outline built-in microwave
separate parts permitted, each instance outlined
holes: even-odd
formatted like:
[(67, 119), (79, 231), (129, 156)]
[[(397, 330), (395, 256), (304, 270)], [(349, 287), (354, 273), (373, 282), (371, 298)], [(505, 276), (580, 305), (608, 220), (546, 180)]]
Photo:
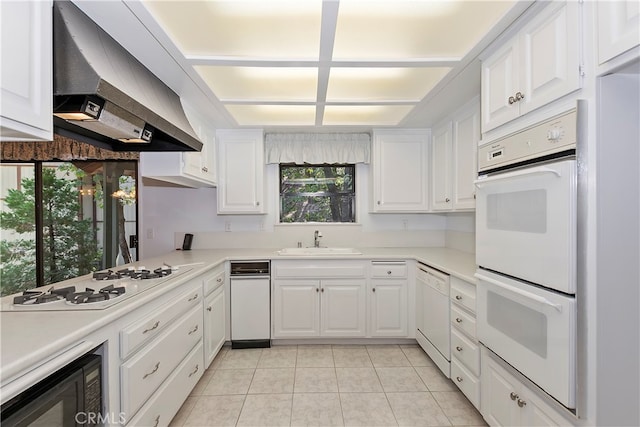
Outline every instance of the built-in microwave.
[(88, 426), (103, 425), (102, 372), (101, 356), (97, 354), (88, 354), (81, 357), (3, 404), (0, 411), (0, 424), (4, 427), (21, 426), (45, 426), (49, 427)]

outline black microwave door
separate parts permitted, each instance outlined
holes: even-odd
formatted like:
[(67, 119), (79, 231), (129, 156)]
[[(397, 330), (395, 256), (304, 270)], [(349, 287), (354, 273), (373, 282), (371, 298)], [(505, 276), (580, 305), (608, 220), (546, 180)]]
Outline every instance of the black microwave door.
[(14, 404), (14, 408), (8, 408), (2, 417), (2, 427), (21, 427), (25, 426), (34, 427), (66, 427), (81, 426), (86, 423), (86, 416), (81, 412), (83, 405), (83, 376), (82, 371), (78, 371), (56, 384), (43, 385), (32, 392), (26, 394)]

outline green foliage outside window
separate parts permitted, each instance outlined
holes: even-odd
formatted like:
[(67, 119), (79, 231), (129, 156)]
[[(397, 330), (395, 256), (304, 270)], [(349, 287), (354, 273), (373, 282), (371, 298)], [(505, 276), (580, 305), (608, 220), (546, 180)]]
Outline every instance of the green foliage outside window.
[(325, 222), (348, 223), (355, 222), (355, 165), (282, 165), (280, 167), (280, 222), (285, 223)]

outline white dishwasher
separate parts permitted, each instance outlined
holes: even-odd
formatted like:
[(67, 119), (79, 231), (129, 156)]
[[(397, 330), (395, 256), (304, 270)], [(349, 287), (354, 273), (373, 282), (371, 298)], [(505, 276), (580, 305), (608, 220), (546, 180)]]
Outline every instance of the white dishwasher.
[(416, 313), (417, 320), (416, 324), (417, 330), (416, 339), (420, 345), (445, 375), (450, 378), (450, 304), (449, 297), (450, 291), (449, 276), (446, 274), (418, 262), (416, 272), (417, 302)]
[(244, 348), (259, 348), (270, 347), (270, 261), (230, 261), (230, 290), (231, 312), (231, 340), (233, 349)]

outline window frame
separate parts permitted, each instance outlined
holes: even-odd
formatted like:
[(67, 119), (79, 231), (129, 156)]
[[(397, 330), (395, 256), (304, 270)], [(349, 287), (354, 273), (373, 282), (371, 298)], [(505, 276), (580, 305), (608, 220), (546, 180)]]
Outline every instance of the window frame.
[[(357, 214), (357, 200), (358, 194), (356, 182), (356, 164), (342, 163), (338, 164), (320, 163), (316, 164), (308, 163), (301, 164), (291, 163), (279, 163), (278, 168), (278, 224), (283, 225), (296, 225), (315, 224), (338, 225), (352, 225), (357, 224), (358, 219)], [(352, 197), (351, 208), (351, 220), (338, 222), (332, 221), (318, 221), (296, 222), (287, 222), (282, 220), (283, 210), (283, 168), (307, 168), (311, 167), (316, 168), (329, 167), (338, 168), (343, 167), (351, 169), (351, 174), (353, 181), (353, 188), (352, 192), (332, 193), (318, 196), (320, 197), (331, 197), (331, 194), (342, 195), (349, 195)]]

